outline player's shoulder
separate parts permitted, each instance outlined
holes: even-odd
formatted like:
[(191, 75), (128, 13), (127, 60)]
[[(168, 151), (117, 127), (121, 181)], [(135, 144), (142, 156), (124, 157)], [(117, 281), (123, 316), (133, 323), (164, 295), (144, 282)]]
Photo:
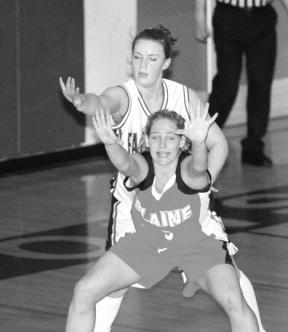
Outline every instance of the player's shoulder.
[(198, 105), (201, 101), (200, 97), (196, 91), (191, 88), (188, 88), (188, 95), (190, 103), (192, 103), (192, 105)]
[(186, 87), (186, 85), (176, 81), (170, 79), (164, 78), (163, 81), (163, 83), (169, 87), (172, 87), (177, 88), (175, 87), (181, 88)]
[(123, 84), (119, 84), (119, 85), (112, 86), (104, 90), (104, 93), (103, 91), (102, 96), (110, 98), (108, 97), (121, 97), (127, 95), (123, 86), (121, 85)]
[(136, 87), (135, 80), (131, 78), (127, 80), (122, 83), (117, 87), (119, 87), (123, 88), (129, 91), (136, 89)]
[(163, 81), (164, 85), (169, 89), (167, 90), (181, 91), (185, 91), (185, 94), (188, 94), (189, 100), (194, 100), (199, 98), (197, 93), (191, 88), (185, 84), (181, 83), (180, 82), (164, 78)]

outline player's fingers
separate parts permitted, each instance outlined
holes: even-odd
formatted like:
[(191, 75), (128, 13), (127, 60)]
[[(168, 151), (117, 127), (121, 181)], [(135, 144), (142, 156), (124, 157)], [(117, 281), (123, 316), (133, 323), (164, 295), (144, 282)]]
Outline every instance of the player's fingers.
[(210, 104), (207, 102), (207, 104), (206, 102), (204, 106), (203, 115), (204, 119), (206, 119), (208, 115), (209, 109)]
[(75, 97), (77, 97), (78, 98), (80, 94), (80, 88), (78, 87), (77, 86), (74, 93)]
[(75, 79), (73, 78), (71, 78), (71, 88), (74, 92), (75, 88)]
[(71, 88), (71, 77), (69, 76), (66, 81), (66, 88), (69, 89)]
[(107, 126), (106, 120), (105, 111), (102, 107), (99, 111), (99, 116), (101, 123), (101, 125), (102, 127)]
[(201, 116), (202, 108), (202, 103), (200, 101), (197, 103), (196, 112), (196, 117), (200, 117)]
[(79, 109), (81, 106), (82, 102), (80, 96), (80, 90), (78, 86), (72, 94), (71, 92), (71, 97), (73, 101), (74, 106), (78, 107)]
[(66, 86), (65, 84), (62, 78), (63, 77), (59, 78), (59, 81), (61, 89), (63, 94), (66, 98), (68, 100), (71, 102), (73, 101), (73, 93), (71, 93), (70, 89), (69, 80), (67, 84), (66, 82)]
[(74, 92), (75, 87), (73, 87), (72, 82), (72, 78), (70, 77), (68, 77), (66, 83), (66, 93), (72, 96), (73, 96), (75, 91)]
[(218, 113), (215, 113), (209, 120), (209, 124), (210, 126), (213, 122), (214, 124), (214, 122), (218, 116)]
[(219, 190), (212, 186), (211, 185), (211, 189), (209, 189), (213, 192), (219, 192)]
[(66, 86), (65, 85), (62, 77), (59, 77), (59, 83), (62, 90), (63, 92), (66, 88)]
[(105, 119), (107, 126), (112, 127), (111, 123), (111, 119), (110, 114), (108, 111), (105, 111)]
[(93, 119), (94, 117), (95, 128), (98, 129), (101, 127), (101, 124), (99, 111), (98, 109), (95, 113)]
[(189, 113), (190, 119), (194, 119), (195, 117), (195, 113), (193, 105), (191, 101), (189, 101), (188, 106)]
[(96, 118), (96, 113), (92, 118), (92, 123), (95, 129), (97, 130), (98, 128), (98, 124)]

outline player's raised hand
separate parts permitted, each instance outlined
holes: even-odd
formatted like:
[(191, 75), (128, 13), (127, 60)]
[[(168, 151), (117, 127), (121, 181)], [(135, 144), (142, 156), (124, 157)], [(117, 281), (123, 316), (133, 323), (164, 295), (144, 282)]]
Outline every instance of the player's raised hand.
[(210, 118), (208, 114), (209, 105), (207, 102), (205, 105), (204, 110), (201, 104), (199, 103), (196, 108), (197, 109), (192, 109), (192, 105), (190, 104), (189, 106), (190, 120), (186, 129), (184, 130), (177, 130), (177, 134), (185, 135), (188, 138), (193, 142), (197, 142), (200, 143), (205, 142), (205, 141), (207, 137), (210, 126), (213, 124), (218, 115), (217, 113), (213, 115), (214, 116)]
[(104, 144), (110, 145), (114, 144), (118, 144), (122, 145), (120, 140), (115, 134), (112, 128), (110, 115), (109, 112), (102, 109), (99, 109), (95, 114), (92, 119), (93, 124), (96, 131), (97, 135)]
[(70, 77), (67, 78), (66, 85), (64, 82), (61, 76), (59, 79), (60, 86), (62, 90), (62, 92), (66, 99), (72, 103), (78, 111), (83, 111), (83, 106), (84, 108), (83, 102), (83, 98), (81, 94), (80, 95), (80, 91), (79, 87), (76, 87), (75, 80), (74, 78)]

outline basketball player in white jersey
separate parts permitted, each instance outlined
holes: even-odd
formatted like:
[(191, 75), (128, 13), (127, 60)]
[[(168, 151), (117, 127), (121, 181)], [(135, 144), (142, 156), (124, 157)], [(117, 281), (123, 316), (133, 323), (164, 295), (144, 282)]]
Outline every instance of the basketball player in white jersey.
[[(182, 115), (186, 119), (190, 118), (188, 104), (193, 108), (199, 107), (201, 103), (199, 98), (193, 90), (181, 84), (163, 78), (163, 74), (170, 66), (172, 55), (172, 47), (176, 40), (172, 37), (170, 31), (160, 26), (155, 28), (145, 29), (136, 36), (132, 43), (132, 67), (133, 77), (129, 81), (118, 86), (108, 88), (100, 95), (89, 93), (82, 94), (76, 86), (74, 78), (68, 77), (66, 84), (60, 77), (60, 84), (64, 95), (79, 111), (92, 116), (101, 108), (111, 113), (114, 127), (126, 150), (130, 152), (136, 151), (148, 116), (158, 110), (163, 108), (173, 110)], [(123, 175), (118, 172), (113, 181), (111, 190), (112, 194), (112, 204), (106, 244), (106, 250), (128, 232), (133, 232), (134, 228), (130, 213), (133, 195), (127, 191), (123, 185)], [(206, 142), (208, 150), (208, 167), (213, 183), (224, 165), (228, 152), (227, 142), (220, 128), (214, 123), (211, 127)], [(96, 304), (97, 318), (94, 332), (110, 332), (112, 324), (119, 310), (125, 291), (121, 291), (105, 298)], [(257, 302), (253, 288), (248, 278), (241, 272), (240, 281), (244, 297), (255, 313), (261, 326)], [(220, 224), (212, 227), (218, 230), (214, 237), (221, 239), (226, 236)]]

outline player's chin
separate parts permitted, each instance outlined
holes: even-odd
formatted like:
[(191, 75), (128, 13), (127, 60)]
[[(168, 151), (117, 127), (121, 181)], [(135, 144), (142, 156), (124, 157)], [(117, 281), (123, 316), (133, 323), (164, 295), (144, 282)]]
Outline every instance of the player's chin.
[(169, 164), (173, 161), (171, 157), (157, 157), (155, 161), (157, 163), (162, 166), (168, 165)]
[(150, 87), (152, 83), (151, 82), (148, 77), (148, 75), (137, 75), (137, 77), (135, 79), (137, 83), (145, 87)]

